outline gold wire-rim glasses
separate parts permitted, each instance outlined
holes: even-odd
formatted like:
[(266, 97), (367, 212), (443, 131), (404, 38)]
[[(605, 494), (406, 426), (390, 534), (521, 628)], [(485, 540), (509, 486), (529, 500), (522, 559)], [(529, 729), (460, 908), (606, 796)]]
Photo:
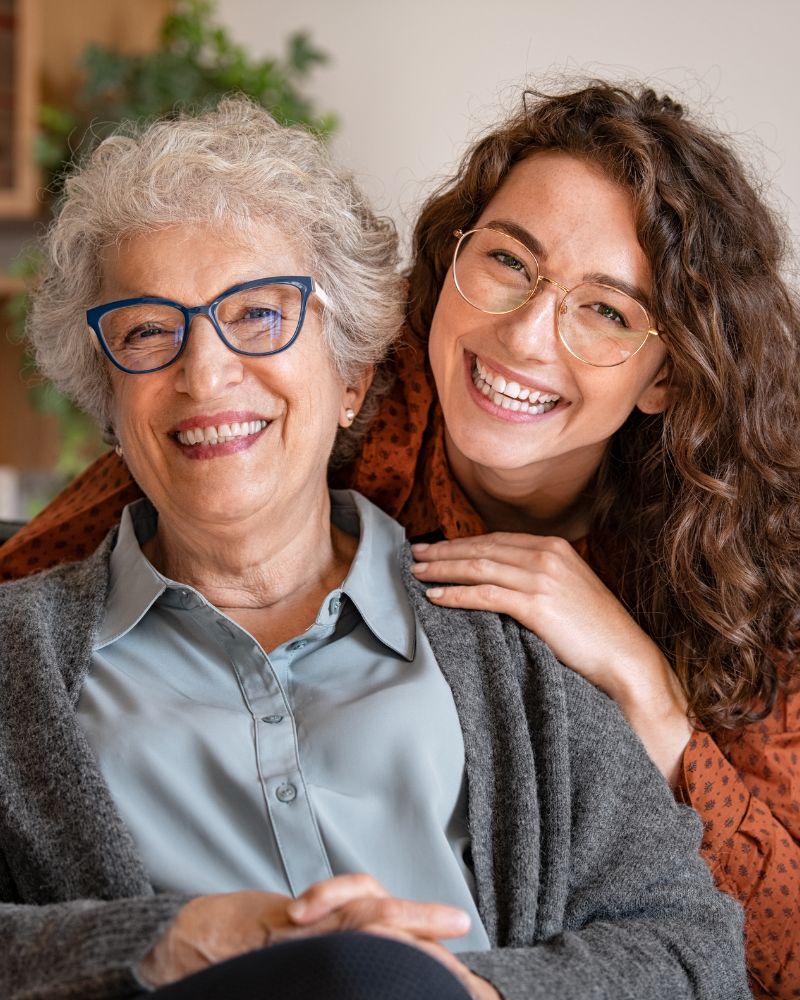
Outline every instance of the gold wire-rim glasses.
[[(556, 323), (560, 341), (568, 352), (578, 360), (593, 367), (616, 367), (626, 362), (639, 353), (648, 342), (650, 336), (659, 337), (659, 331), (652, 327), (652, 321), (648, 310), (639, 300), (618, 288), (602, 282), (582, 282), (570, 288), (542, 274), (538, 259), (533, 251), (518, 239), (501, 229), (487, 226), (464, 231), (460, 229), (453, 230), (453, 235), (458, 241), (454, 251), (452, 266), (453, 280), (457, 290), (463, 299), (471, 306), (488, 315), (508, 315), (519, 310), (532, 300), (542, 281), (548, 282), (564, 292), (556, 308)], [(606, 288), (618, 295), (623, 295), (637, 305), (642, 311), (646, 319), (646, 329), (642, 330), (643, 338), (638, 347), (621, 360), (610, 364), (604, 364), (591, 361), (581, 356), (570, 345), (562, 330), (560, 317), (567, 314), (566, 300), (569, 295), (583, 284), (590, 284), (596, 287)], [(469, 297), (459, 282), (456, 264), (462, 243), (469, 237), (479, 232), (494, 232), (520, 247), (526, 256), (532, 259), (535, 265), (537, 277), (526, 297), (520, 303), (503, 310), (491, 310), (477, 304)]]

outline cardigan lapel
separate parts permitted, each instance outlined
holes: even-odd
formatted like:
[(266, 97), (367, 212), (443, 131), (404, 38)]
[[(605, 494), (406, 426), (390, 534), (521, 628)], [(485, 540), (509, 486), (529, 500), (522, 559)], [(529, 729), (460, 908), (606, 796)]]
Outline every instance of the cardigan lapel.
[(4, 587), (8, 655), (6, 662), (15, 666), (0, 672), (0, 697), (15, 705), (0, 739), (0, 767), (3, 773), (5, 807), (0, 823), (7, 826), (2, 838), (18, 894), (24, 902), (50, 902), (79, 898), (109, 898), (149, 894), (153, 891), (132, 840), (119, 815), (74, 711), (90, 662), (93, 637), (102, 616), (108, 580), (108, 559), (113, 537), (85, 562), (55, 569)]
[(497, 614), (436, 608), (424, 597), (424, 587), (407, 572), (408, 560), (403, 574), (417, 617), (429, 640), (443, 674), (450, 685), (463, 732), (468, 796), (468, 815), (479, 910), (492, 946), (522, 946), (534, 939), (540, 879), (540, 818), (537, 781), (537, 768), (515, 668), (521, 657), (520, 649), (511, 649)]

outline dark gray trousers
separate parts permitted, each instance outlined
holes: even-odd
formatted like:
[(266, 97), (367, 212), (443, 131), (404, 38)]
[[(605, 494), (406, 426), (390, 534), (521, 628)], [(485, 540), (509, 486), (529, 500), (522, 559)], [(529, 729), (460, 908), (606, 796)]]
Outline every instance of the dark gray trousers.
[(341, 932), (272, 946), (217, 965), (155, 992), (141, 995), (149, 1000), (469, 1000), (469, 995), (453, 975), (437, 961), (417, 948), (392, 940), (368, 934)]

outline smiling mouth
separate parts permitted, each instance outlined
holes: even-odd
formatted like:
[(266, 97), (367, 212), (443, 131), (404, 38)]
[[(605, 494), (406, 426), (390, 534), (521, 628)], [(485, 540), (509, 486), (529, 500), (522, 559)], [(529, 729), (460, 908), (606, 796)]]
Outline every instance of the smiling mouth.
[(221, 445), (238, 438), (244, 438), (257, 434), (268, 426), (269, 421), (261, 419), (251, 421), (224, 423), (217, 425), (191, 428), (177, 432), (174, 437), (181, 444), (186, 446), (199, 445)]
[(515, 381), (509, 381), (504, 376), (489, 369), (476, 355), (473, 359), (471, 373), (473, 382), (477, 390), (497, 405), (505, 409), (520, 413), (543, 414), (553, 409), (558, 403), (561, 397), (557, 394), (543, 392), (532, 387), (523, 385)]

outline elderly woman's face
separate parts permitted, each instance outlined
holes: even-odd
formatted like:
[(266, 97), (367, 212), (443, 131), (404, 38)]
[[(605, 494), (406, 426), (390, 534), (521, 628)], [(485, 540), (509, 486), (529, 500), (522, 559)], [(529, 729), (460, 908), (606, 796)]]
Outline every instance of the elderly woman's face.
[[(322, 338), (320, 301), (312, 295), (299, 336), (287, 350), (267, 357), (248, 357), (232, 352), (223, 342), (206, 316), (194, 317), (183, 355), (162, 371), (132, 375), (111, 368), (114, 426), (133, 476), (162, 515), (214, 524), (243, 521), (268, 509), (310, 509), (326, 488), (326, 466), (338, 426), (346, 426), (345, 409), (358, 409), (366, 384), (348, 388), (336, 373)], [(273, 226), (262, 225), (245, 239), (240, 232), (195, 226), (176, 227), (136, 236), (105, 252), (99, 302), (141, 296), (159, 296), (189, 307), (206, 304), (234, 285), (266, 277), (308, 274), (308, 266), (296, 245)]]

